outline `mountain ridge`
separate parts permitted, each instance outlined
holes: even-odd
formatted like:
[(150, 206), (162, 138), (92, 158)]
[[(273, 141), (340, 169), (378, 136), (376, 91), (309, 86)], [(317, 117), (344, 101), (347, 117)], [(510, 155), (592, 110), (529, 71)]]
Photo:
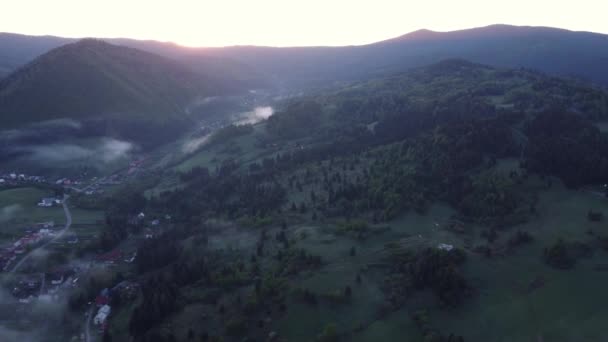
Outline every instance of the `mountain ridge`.
[[(252, 88), (261, 87), (307, 87), (339, 81), (350, 81), (372, 76), (401, 71), (450, 58), (463, 58), (474, 62), (504, 67), (536, 69), (556, 75), (582, 78), (608, 86), (608, 35), (583, 31), (575, 31), (539, 26), (517, 26), (500, 24), (462, 30), (440, 32), (423, 29), (371, 44), (335, 47), (322, 46), (304, 47), (233, 46), (225, 47), (183, 47), (176, 44), (153, 41), (143, 41), (120, 38), (104, 40), (122, 45), (133, 47), (171, 58), (187, 65), (196, 71), (215, 70), (218, 77), (228, 75)], [(0, 33), (0, 51), (11, 51), (17, 38), (12, 34), (12, 44), (2, 43), (7, 40)], [(14, 67), (17, 57), (13, 56), (8, 63), (0, 57), (0, 72)], [(46, 39), (26, 37), (25, 41)], [(21, 58), (26, 60), (31, 53)]]

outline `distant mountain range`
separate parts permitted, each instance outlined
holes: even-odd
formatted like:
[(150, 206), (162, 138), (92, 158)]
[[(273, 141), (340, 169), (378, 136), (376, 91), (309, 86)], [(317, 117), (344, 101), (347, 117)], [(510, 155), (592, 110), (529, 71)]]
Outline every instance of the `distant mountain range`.
[[(246, 46), (219, 48), (186, 48), (170, 43), (124, 39), (110, 39), (115, 43), (138, 48), (180, 61), (195, 70), (204, 70), (223, 76), (230, 76), (249, 86), (302, 86), (324, 84), (331, 82), (358, 79), (400, 71), (450, 58), (463, 58), (474, 62), (497, 66), (535, 69), (557, 75), (585, 79), (608, 86), (608, 35), (542, 27), (525, 27), (502, 25), (494, 25), (486, 27), (442, 33), (425, 30), (416, 31), (397, 38), (361, 46), (329, 47), (301, 47), (285, 48)], [(10, 34), (0, 34), (0, 72), (12, 70), (51, 48), (72, 41), (68, 39), (53, 37), (33, 37)]]

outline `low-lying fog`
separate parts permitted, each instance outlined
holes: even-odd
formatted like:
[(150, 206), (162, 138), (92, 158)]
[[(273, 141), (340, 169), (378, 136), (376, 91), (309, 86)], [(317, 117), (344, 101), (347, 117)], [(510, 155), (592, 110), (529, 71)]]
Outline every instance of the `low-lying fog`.
[(254, 124), (267, 119), (274, 113), (273, 107), (269, 106), (261, 106), (253, 108), (253, 110), (236, 114), (233, 117), (234, 123), (238, 125), (249, 124)]
[(81, 160), (89, 160), (93, 159), (103, 163), (113, 162), (127, 155), (134, 148), (131, 143), (110, 138), (101, 138), (98, 144), (94, 146), (88, 147), (78, 144), (69, 144), (63, 143), (39, 145), (29, 145), (21, 147), (16, 147), (17, 151), (22, 152), (29, 161), (34, 161), (46, 163), (71, 162)]
[(78, 122), (71, 120), (54, 120), (28, 126), (22, 129), (0, 131), (0, 162), (4, 162), (49, 168), (64, 168), (69, 167), (68, 163), (85, 163), (91, 166), (101, 165), (114, 162), (126, 157), (136, 149), (132, 143), (109, 137), (99, 136), (93, 136)]
[[(229, 122), (236, 125), (254, 124), (267, 119), (274, 113), (274, 108), (270, 106), (258, 106), (249, 111), (239, 112), (229, 116)], [(213, 133), (208, 133), (206, 135), (189, 139), (182, 146), (182, 152), (186, 154), (192, 153), (196, 151), (207, 143)]]
[(14, 204), (9, 206), (1, 207), (0, 210), (0, 224), (3, 223), (8, 222), (18, 213), (24, 209), (18, 204)]

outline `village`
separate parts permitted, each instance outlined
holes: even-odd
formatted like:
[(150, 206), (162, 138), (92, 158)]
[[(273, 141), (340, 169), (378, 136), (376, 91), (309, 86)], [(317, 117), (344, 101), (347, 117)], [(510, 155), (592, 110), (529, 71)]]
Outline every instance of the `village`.
[[(76, 234), (70, 233), (56, 239), (58, 232), (62, 229), (53, 222), (45, 222), (37, 224), (26, 230), (26, 234), (14, 242), (4, 247), (0, 256), (0, 263), (3, 272), (15, 274), (9, 290), (16, 302), (25, 308), (29, 307), (33, 308), (36, 303), (57, 303), (68, 300), (73, 292), (87, 286), (81, 279), (87, 279), (91, 274), (103, 269), (127, 271), (137, 258), (137, 252), (134, 246), (137, 241), (143, 239), (150, 239), (161, 233), (164, 228), (163, 221), (167, 222), (172, 219), (170, 215), (165, 215), (161, 218), (147, 218), (145, 213), (141, 212), (129, 219), (133, 224), (140, 224), (143, 228), (140, 235), (130, 237), (119, 246), (107, 252), (83, 257), (41, 272), (32, 272), (25, 268), (16, 271), (15, 265), (29, 253), (50, 242), (49, 248), (76, 248), (81, 241)], [(137, 282), (126, 280), (121, 281), (100, 291), (95, 298), (90, 298), (86, 324), (88, 330), (90, 325), (100, 335), (104, 333), (107, 328), (107, 319), (112, 314), (112, 301), (131, 300), (137, 296), (139, 287)], [(78, 338), (83, 341), (92, 341), (91, 336), (83, 334)]]
[(0, 269), (5, 272), (9, 270), (19, 256), (41, 244), (43, 241), (51, 239), (55, 235), (54, 222), (43, 222), (25, 230), (25, 235), (21, 237), (14, 242), (3, 248), (0, 253)]
[[(59, 305), (72, 299), (73, 295), (90, 286), (89, 279), (95, 273), (104, 272), (110, 274), (127, 270), (137, 257), (136, 240), (155, 237), (161, 224), (159, 219), (147, 219), (144, 213), (135, 214), (130, 220), (146, 226), (141, 233), (126, 240), (125, 243), (107, 252), (100, 252), (88, 246), (93, 245), (103, 221), (96, 223), (72, 223), (70, 209), (78, 211), (74, 203), (67, 204), (67, 197), (88, 197), (103, 196), (108, 188), (121, 185), (125, 180), (137, 177), (145, 158), (136, 158), (125, 168), (110, 175), (101, 177), (60, 177), (55, 179), (48, 177), (17, 172), (0, 172), (0, 190), (23, 189), (48, 189), (37, 192), (50, 194), (26, 205), (21, 205), (24, 215), (37, 208), (38, 213), (35, 217), (53, 216), (57, 216), (65, 211), (66, 221), (58, 223), (54, 220), (36, 222), (30, 218), (25, 221), (2, 222), (10, 225), (10, 233), (6, 233), (0, 243), (0, 273), (4, 273), (2, 285), (10, 295), (3, 304), (14, 303), (19, 314), (14, 317), (15, 322), (26, 320), (30, 312), (40, 305)], [(89, 330), (103, 334), (107, 326), (107, 320), (112, 311), (112, 301), (118, 299), (134, 299), (138, 292), (138, 283), (123, 280), (102, 290), (94, 297), (88, 298), (90, 306), (87, 310), (86, 331), (78, 336), (77, 340), (90, 342), (97, 338)], [(45, 255), (55, 258), (51, 263)], [(62, 192), (70, 196), (59, 196)]]

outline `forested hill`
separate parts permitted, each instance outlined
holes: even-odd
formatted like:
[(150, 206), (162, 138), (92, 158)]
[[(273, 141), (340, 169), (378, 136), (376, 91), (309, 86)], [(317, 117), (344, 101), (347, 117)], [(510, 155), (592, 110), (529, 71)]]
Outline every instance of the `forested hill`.
[[(380, 137), (388, 138), (393, 134), (406, 135), (411, 127), (411, 132), (416, 132), (425, 127), (448, 123), (452, 121), (490, 118), (500, 114), (528, 115), (558, 108), (570, 112), (578, 114), (590, 120), (596, 120), (608, 117), (608, 96), (604, 89), (579, 82), (550, 76), (534, 71), (496, 68), (459, 59), (450, 59), (435, 64), (392, 76), (355, 83), (336, 90), (305, 98), (291, 103), (284, 112), (280, 112), (270, 118), (269, 123), (270, 129), (276, 126), (277, 134), (302, 136), (310, 134), (322, 134), (320, 130), (353, 125), (371, 125)], [(309, 124), (303, 126), (301, 120), (310, 120)], [(393, 130), (393, 133), (386, 131), (380, 134), (379, 129)], [(311, 112), (311, 108), (316, 108), (317, 112)], [(394, 123), (385, 125), (385, 121)], [(313, 128), (316, 121), (318, 128)]]
[(0, 81), (0, 115), (3, 121), (4, 128), (59, 118), (68, 118), (78, 120), (98, 120), (113, 119), (114, 129), (122, 130), (121, 122), (142, 126), (167, 123), (183, 123), (189, 119), (185, 109), (195, 98), (224, 94), (235, 89), (235, 84), (196, 73), (174, 61), (140, 50), (109, 44), (99, 40), (87, 39), (52, 50)]
[[(319, 153), (339, 155), (418, 137), (439, 128), (433, 139), (446, 134), (445, 141), (452, 141), (456, 146), (459, 139), (474, 139), (451, 153), (463, 156), (469, 153), (478, 153), (480, 157), (490, 150), (495, 157), (509, 156), (522, 159), (532, 170), (545, 174), (555, 174), (571, 185), (608, 181), (603, 175), (608, 173), (608, 160), (604, 157), (608, 151), (608, 141), (594, 123), (608, 118), (608, 94), (605, 90), (574, 81), (552, 77), (533, 71), (494, 68), (461, 60), (447, 60), (439, 63), (394, 76), (356, 83), (336, 91), (291, 102), (269, 119), (267, 129), (272, 139), (287, 140), (296, 138), (319, 148)], [(429, 154), (430, 159), (441, 158), (444, 151)], [(422, 150), (426, 153), (434, 149), (426, 145)], [(468, 162), (452, 160), (457, 166)], [(550, 134), (542, 127), (551, 127)]]
[[(585, 226), (587, 220), (600, 221), (605, 203), (597, 201), (596, 207), (560, 205), (550, 212), (547, 206), (559, 202), (580, 200), (583, 192), (552, 186), (568, 197), (545, 197), (558, 176), (569, 186), (608, 183), (608, 136), (596, 127), (596, 121), (607, 117), (608, 96), (603, 90), (529, 71), (498, 69), (461, 60), (449, 60), (402, 74), (361, 82), (330, 92), (290, 99), (267, 120), (254, 125), (228, 126), (212, 134), (209, 141), (174, 167), (161, 167), (145, 181), (112, 194), (106, 214), (107, 227), (91, 248), (111, 251), (130, 235), (143, 233), (145, 222), (129, 219), (141, 212), (168, 228), (161, 234), (139, 242), (132, 276), (142, 280), (142, 293), (137, 299), (111, 307), (118, 313), (110, 323), (112, 336), (126, 336), (135, 341), (194, 340), (198, 335), (202, 341), (286, 340), (291, 341), (376, 341), (378, 334), (369, 335), (375, 324), (395, 315), (408, 319), (408, 312), (425, 312), (413, 314), (414, 334), (408, 333), (405, 321), (386, 321), (389, 328), (407, 336), (387, 340), (488, 341), (512, 331), (512, 322), (503, 323), (505, 333), (487, 332), (488, 338), (479, 338), (461, 323), (474, 317), (473, 325), (488, 316), (485, 307), (497, 305), (495, 298), (479, 294), (485, 291), (499, 294), (508, 322), (513, 301), (531, 292), (514, 290), (513, 279), (521, 278), (521, 270), (531, 265), (570, 269), (583, 257), (576, 253), (584, 245), (585, 254), (603, 254), (605, 236), (597, 222)], [(562, 241), (561, 214), (548, 223), (547, 218), (564, 209), (572, 211), (568, 241)], [(523, 284), (524, 288), (539, 287), (536, 272), (549, 273), (549, 269), (536, 268)], [(474, 304), (484, 308), (474, 315), (467, 312)], [(76, 308), (85, 309), (86, 299), (76, 300)], [(312, 319), (303, 319), (302, 313), (320, 313)], [(569, 291), (573, 283), (567, 278), (562, 289)], [(501, 272), (508, 272), (504, 280), (494, 282)], [(560, 291), (546, 302), (559, 301)], [(588, 267), (592, 280), (599, 275)], [(455, 317), (455, 325), (443, 323)], [(535, 328), (528, 337), (538, 336)]]

